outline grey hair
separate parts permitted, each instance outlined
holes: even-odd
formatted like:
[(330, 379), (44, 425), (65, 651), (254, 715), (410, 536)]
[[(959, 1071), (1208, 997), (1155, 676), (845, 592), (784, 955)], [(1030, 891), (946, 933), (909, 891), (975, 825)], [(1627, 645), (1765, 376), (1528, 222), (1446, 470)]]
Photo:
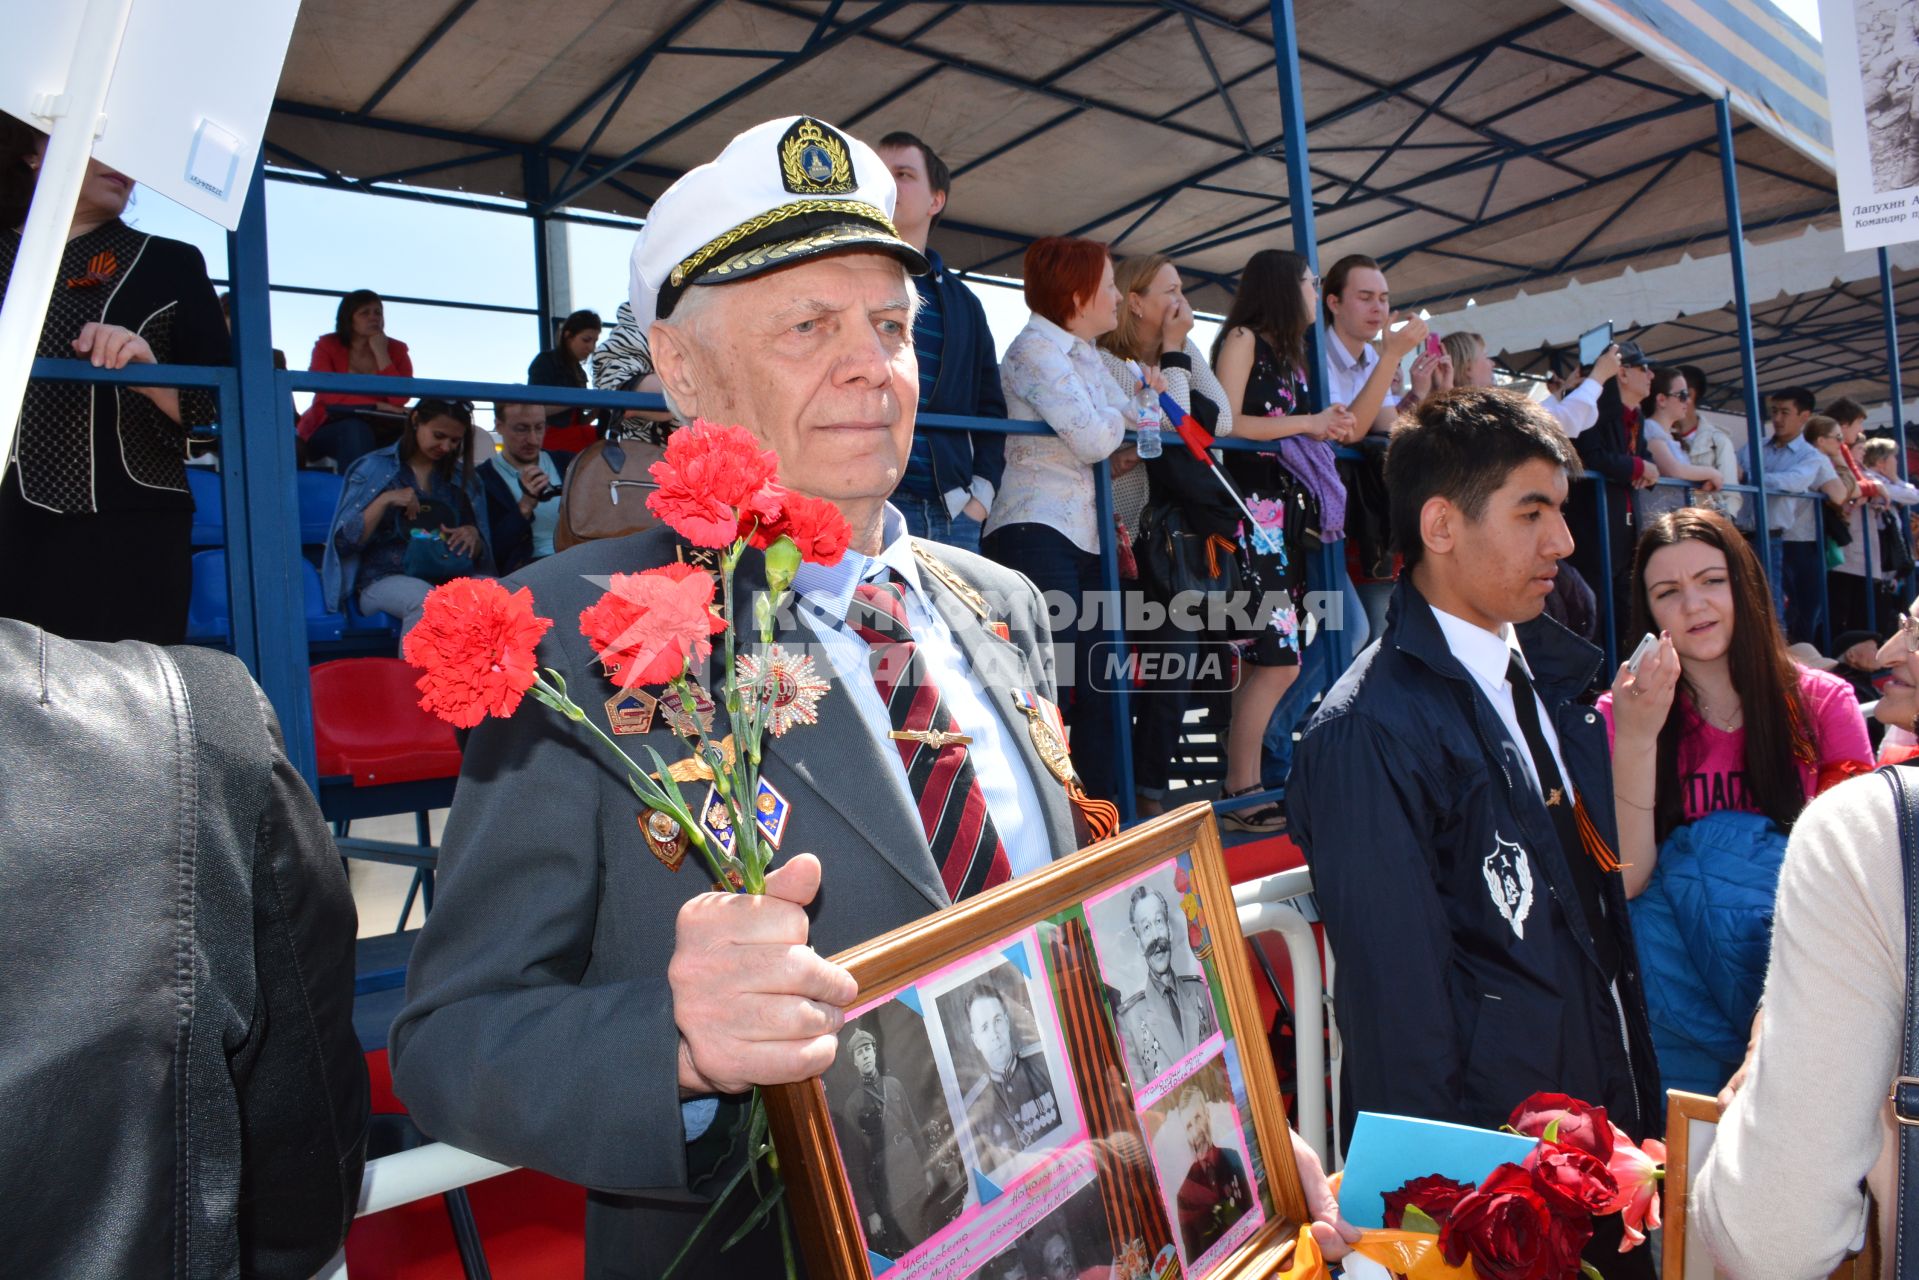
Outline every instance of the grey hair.
[(1146, 884), (1141, 884), (1135, 888), (1128, 900), (1128, 920), (1130, 925), (1138, 905), (1149, 896), (1157, 898), (1165, 913), (1170, 927), (1171, 917), (1170, 905), (1164, 894), (1156, 887)]
[[(670, 317), (655, 320), (654, 324), (668, 326), (692, 341), (699, 341), (706, 313), (710, 309), (714, 292), (720, 286), (710, 285), (690, 285), (682, 292)], [(921, 297), (904, 263), (898, 262), (905, 290), (909, 331), (921, 308)], [(662, 379), (661, 391), (669, 411), (677, 421), (684, 422), (689, 420)], [(653, 345), (649, 334), (649, 346)]]

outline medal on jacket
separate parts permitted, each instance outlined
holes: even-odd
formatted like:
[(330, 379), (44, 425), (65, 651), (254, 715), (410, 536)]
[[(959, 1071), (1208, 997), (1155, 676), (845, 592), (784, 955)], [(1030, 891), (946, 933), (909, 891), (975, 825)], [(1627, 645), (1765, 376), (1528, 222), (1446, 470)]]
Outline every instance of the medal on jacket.
[(1078, 781), (1072, 763), (1061, 715), (1056, 705), (1029, 690), (1012, 690), (1011, 695), (1019, 708), (1028, 718), (1029, 736), (1042, 761), (1060, 783), (1069, 784)]
[(644, 734), (651, 729), (658, 706), (658, 698), (638, 689), (625, 692), (617, 692), (606, 700), (605, 711), (610, 732), (617, 736)]
[(690, 843), (686, 833), (670, 815), (651, 809), (640, 817), (639, 824), (649, 849), (668, 870), (676, 872), (680, 869)]

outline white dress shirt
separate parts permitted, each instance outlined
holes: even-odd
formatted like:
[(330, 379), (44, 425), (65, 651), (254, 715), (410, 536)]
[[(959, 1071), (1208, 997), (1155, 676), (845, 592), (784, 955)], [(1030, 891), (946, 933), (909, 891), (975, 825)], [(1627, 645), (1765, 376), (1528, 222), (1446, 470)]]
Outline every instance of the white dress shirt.
[[(1351, 356), (1340, 336), (1328, 329), (1325, 342), (1328, 402), (1351, 406), (1380, 362), (1380, 352), (1371, 342), (1363, 343), (1359, 357)], [(1395, 405), (1399, 399), (1389, 390), (1381, 404), (1388, 407)], [(1367, 422), (1366, 427), (1370, 431), (1373, 425)]]
[(838, 681), (843, 684), (888, 762), (892, 781), (915, 809), (904, 761), (888, 735), (894, 726), (871, 675), (870, 646), (845, 623), (857, 585), (891, 570), (906, 584), (905, 605), (916, 649), (960, 729), (974, 739), (967, 749), (1014, 877), (1048, 865), (1054, 856), (1032, 779), (1006, 723), (990, 699), (1011, 700), (1008, 688), (984, 686), (925, 590), (901, 513), (889, 503), (884, 512), (882, 551), (872, 558), (849, 549), (837, 566), (803, 563), (794, 580), (799, 616), (816, 635)]
[(1055, 431), (1053, 436), (1012, 435), (1007, 438), (1001, 488), (981, 533), (989, 534), (1011, 524), (1036, 523), (1058, 530), (1084, 552), (1097, 555), (1109, 530), (1099, 529), (1092, 468), (1117, 450), (1136, 421), (1134, 400), (1113, 383), (1094, 345), (1035, 314), (1008, 347), (1000, 369), (1008, 418), (1043, 421)]
[(1603, 388), (1601, 384), (1592, 378), (1586, 378), (1564, 396), (1549, 395), (1539, 403), (1557, 420), (1567, 438), (1575, 438), (1595, 424), (1598, 416), (1597, 402)]
[[(1546, 789), (1540, 784), (1533, 758), (1517, 716), (1514, 691), (1507, 678), (1509, 662), (1515, 654), (1530, 677), (1531, 672), (1511, 624), (1505, 624), (1495, 633), (1433, 606), (1433, 612), (1453, 656), (1463, 665), (1495, 708), (1536, 788), (1543, 797)], [(1542, 730), (1562, 780), (1570, 784), (1570, 774), (1563, 759), (1551, 714), (1534, 691), (1532, 695)]]

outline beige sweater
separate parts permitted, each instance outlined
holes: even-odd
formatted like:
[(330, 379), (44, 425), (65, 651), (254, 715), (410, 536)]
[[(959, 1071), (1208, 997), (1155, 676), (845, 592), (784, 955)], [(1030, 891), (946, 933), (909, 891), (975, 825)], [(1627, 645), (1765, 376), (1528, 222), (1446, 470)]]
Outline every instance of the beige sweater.
[(1831, 1273), (1861, 1236), (1867, 1210), (1862, 1180), (1882, 1207), (1882, 1250), (1890, 1276), (1890, 1228), (1896, 1188), (1893, 1129), (1887, 1093), (1896, 1071), (1904, 1019), (1905, 918), (1898, 832), (1891, 791), (1884, 778), (1853, 778), (1812, 802), (1795, 827), (1781, 873), (1759, 1044), (1752, 1074), (1726, 1113), (1709, 1156), (1695, 1183), (1688, 1217), (1724, 1271), (1738, 1280), (1815, 1280)]

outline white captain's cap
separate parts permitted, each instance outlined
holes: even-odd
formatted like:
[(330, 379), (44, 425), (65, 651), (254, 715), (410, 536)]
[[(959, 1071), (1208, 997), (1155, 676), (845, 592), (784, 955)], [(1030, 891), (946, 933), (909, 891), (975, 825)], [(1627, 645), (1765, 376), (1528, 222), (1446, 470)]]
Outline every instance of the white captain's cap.
[(816, 119), (798, 115), (765, 122), (737, 135), (713, 161), (687, 172), (659, 197), (638, 237), (631, 260), (630, 299), (635, 321), (643, 332), (656, 319), (666, 318), (689, 286), (729, 283), (829, 252), (866, 247), (898, 257), (916, 276), (929, 270), (925, 255), (900, 238), (892, 220), (897, 191), (888, 168), (869, 146)]

